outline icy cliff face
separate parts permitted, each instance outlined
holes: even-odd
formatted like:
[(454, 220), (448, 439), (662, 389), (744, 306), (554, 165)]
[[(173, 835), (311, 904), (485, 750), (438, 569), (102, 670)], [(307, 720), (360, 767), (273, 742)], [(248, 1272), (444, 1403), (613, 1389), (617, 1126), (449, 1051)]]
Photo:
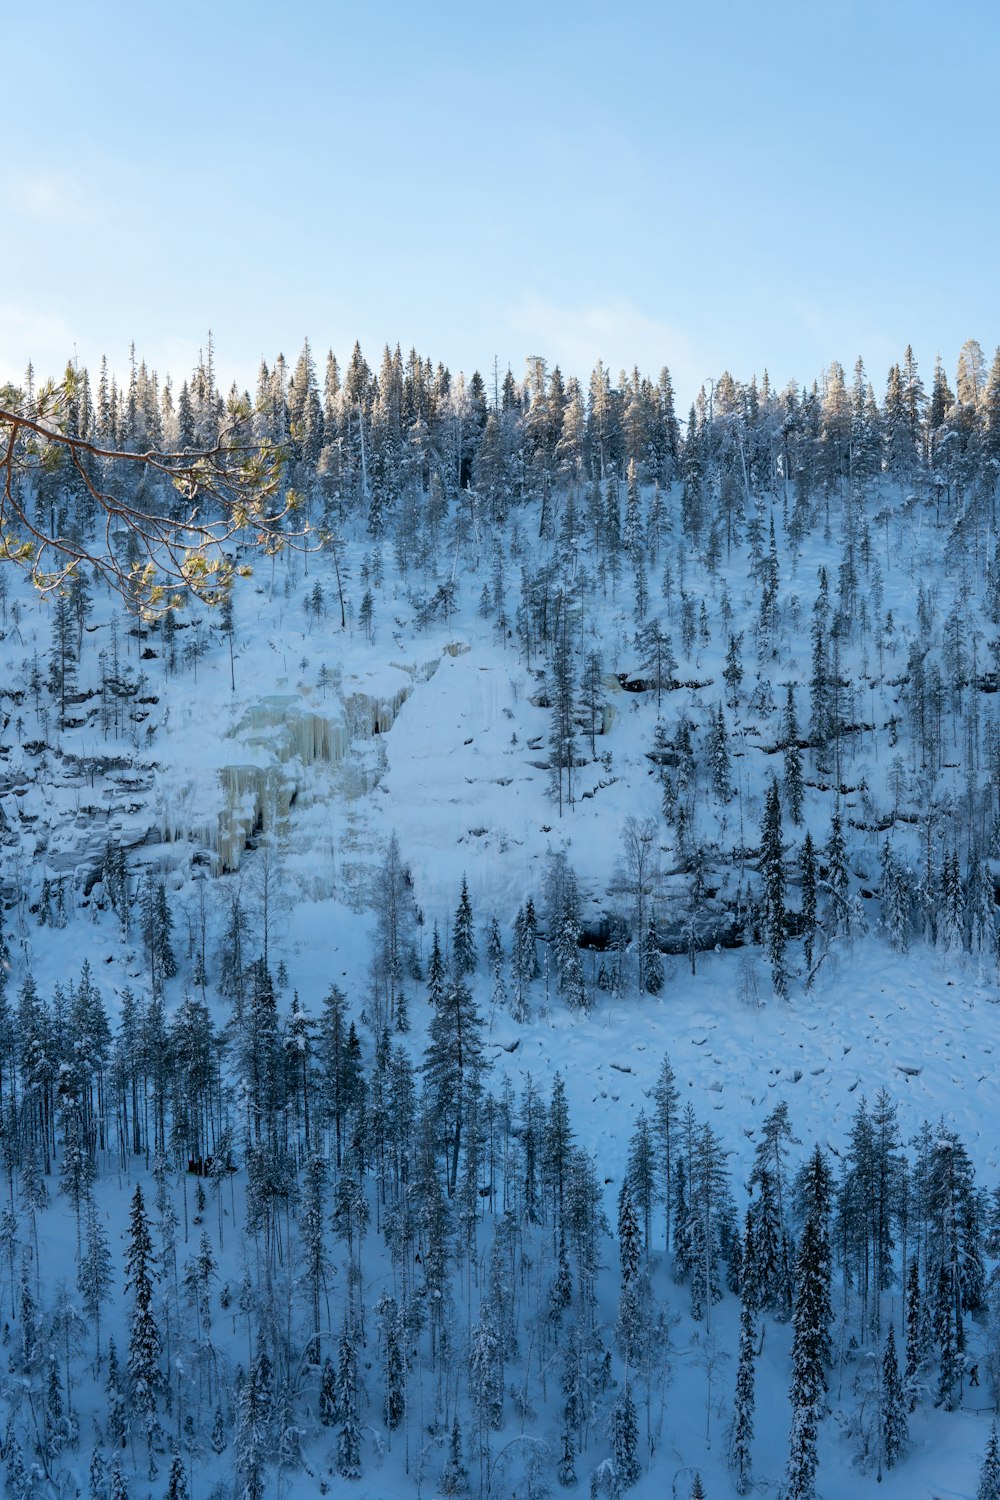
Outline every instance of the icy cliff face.
[(351, 777), (340, 786), (329, 773), (350, 757), (352, 746), (388, 733), (417, 681), (427, 681), (439, 664), (436, 660), (420, 667), (389, 665), (370, 677), (353, 675), (338, 682), (336, 697), (318, 702), (310, 691), (268, 694), (243, 706), (236, 723), (221, 736), (206, 723), (202, 764), (184, 771), (179, 763), (162, 765), (158, 778), (159, 827), (164, 841), (195, 840), (214, 855), (218, 873), (237, 871), (249, 843), (266, 828), (280, 837), (287, 833), (290, 814), (332, 803), (341, 792), (350, 795)]

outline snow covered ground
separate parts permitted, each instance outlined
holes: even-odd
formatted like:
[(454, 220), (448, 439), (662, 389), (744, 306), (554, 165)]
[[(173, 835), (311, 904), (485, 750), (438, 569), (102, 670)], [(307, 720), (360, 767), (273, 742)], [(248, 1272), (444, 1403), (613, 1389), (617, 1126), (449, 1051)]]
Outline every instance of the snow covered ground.
[[(630, 595), (610, 599), (595, 586), (584, 601), (584, 641), (603, 650), (606, 709), (593, 758), (581, 729), (573, 806), (560, 817), (549, 790), (549, 725), (539, 669), (474, 610), (479, 581), (467, 576), (456, 615), (419, 632), (397, 575), (375, 591), (374, 642), (304, 607), (317, 578), (332, 587), (323, 557), (311, 559), (308, 579), (294, 555), (278, 565), (276, 586), (245, 584), (237, 594), (233, 679), (227, 642), (210, 628), (199, 660), (166, 672), (163, 631), (122, 642), (122, 655), (146, 680), (128, 721), (102, 734), (93, 698), (81, 703), (73, 729), (33, 706), (28, 665), (50, 649), (45, 605), (23, 597), (19, 624), (6, 627), (2, 807), (8, 831), (3, 875), (14, 990), (29, 970), (43, 994), (77, 976), (87, 958), (115, 1023), (122, 988), (148, 983), (142, 947), (100, 903), (100, 860), (108, 837), (127, 843), (134, 877), (146, 864), (168, 875), (181, 973), (167, 985), (168, 1009), (192, 988), (192, 948), (203, 877), (209, 877), (209, 951), (218, 946), (227, 892), (237, 885), (258, 902), (261, 848), (270, 849), (281, 875), (273, 913), (272, 965), (285, 964), (282, 1011), (295, 990), (314, 1014), (331, 982), (342, 986), (357, 1018), (367, 1004), (374, 885), (392, 832), (411, 873), (419, 957), (426, 963), (433, 923), (446, 932), (465, 876), (479, 931), (496, 914), (508, 946), (515, 912), (530, 895), (541, 908), (547, 855), (562, 849), (577, 873), (589, 925), (622, 902), (613, 890), (626, 818), (657, 820), (663, 925), (679, 919), (689, 886), (660, 813), (661, 788), (649, 755), (658, 716), (672, 726), (682, 709), (700, 725), (723, 697), (724, 634), (715, 628), (723, 583), (748, 630), (753, 603), (742, 556), (705, 583), (714, 635), (678, 668), (686, 686), (657, 695), (624, 691), (616, 676), (636, 670)], [(972, 956), (945, 956), (918, 940), (898, 954), (878, 931), (878, 851), (882, 836), (852, 833), (852, 872), (869, 933), (831, 940), (809, 989), (795, 943), (789, 998), (775, 998), (765, 958), (755, 947), (698, 952), (693, 975), (686, 953), (668, 954), (662, 993), (612, 998), (596, 981), (604, 953), (584, 950), (589, 1013), (570, 1013), (545, 978), (534, 983), (526, 1022), (492, 1007), (484, 964), (478, 980), (496, 1082), (506, 1072), (519, 1090), (529, 1074), (547, 1098), (556, 1071), (564, 1076), (576, 1137), (599, 1158), (611, 1221), (634, 1122), (668, 1053), (683, 1095), (724, 1140), (739, 1211), (761, 1120), (784, 1099), (804, 1155), (814, 1141), (841, 1156), (860, 1100), (886, 1087), (897, 1104), (903, 1141), (940, 1116), (965, 1140), (982, 1187), (998, 1182), (998, 979)], [(712, 1313), (712, 1331), (680, 1315), (663, 1445), (636, 1496), (686, 1495), (697, 1467), (710, 1497), (732, 1492), (722, 1441), (731, 1395), (738, 1305), (731, 1295)], [(757, 842), (779, 711), (753, 710), (746, 690), (730, 722), (737, 796), (699, 811), (721, 903), (755, 872), (731, 852)], [(912, 757), (909, 742), (886, 727), (898, 708), (905, 649), (894, 642), (880, 677), (855, 662), (858, 718), (879, 727), (853, 735), (845, 751), (846, 817), (888, 806), (892, 756)], [(883, 1483), (887, 1495), (971, 1497), (989, 1425), (983, 1414), (924, 1409), (912, 1423), (913, 1452)], [(758, 1373), (757, 1491), (778, 1494), (787, 1458), (789, 1329), (769, 1325)], [(770, 680), (799, 682), (799, 720), (806, 718), (807, 624), (817, 562), (836, 559), (821, 543), (782, 580), (782, 624)], [(831, 1500), (871, 1491), (836, 1431), (841, 1389), (821, 1433), (820, 1493)], [(41, 1219), (42, 1259), (49, 1288), (74, 1277), (72, 1215), (57, 1197)], [(375, 1499), (414, 1494), (396, 1449), (375, 1469), (372, 1444), (359, 1485), (331, 1478), (329, 1491)], [(916, 538), (910, 555), (887, 552), (885, 601), (904, 640), (914, 615), (910, 562), (931, 539)], [(329, 1433), (312, 1428), (306, 1447), (316, 1475), (272, 1474), (268, 1495), (312, 1496), (329, 1457)], [(97, 688), (99, 650), (109, 650), (111, 601), (100, 598), (87, 631), (79, 688)], [(130, 1185), (106, 1170), (98, 1199), (115, 1241), (127, 1216)], [(67, 925), (36, 926), (41, 880), (64, 881)], [(806, 826), (825, 841), (835, 798), (829, 786), (807, 790)], [(421, 1057), (428, 1013), (422, 983), (411, 983), (409, 1048)], [(227, 1456), (200, 1459), (198, 1496), (232, 1472)], [(239, 1243), (233, 1236), (220, 1258), (220, 1283), (240, 1281)], [(83, 1382), (76, 1391), (85, 1436), (100, 1397)], [(938, 782), (960, 795), (965, 780), (957, 752)], [(600, 1287), (612, 1320), (616, 1277), (607, 1269)], [(661, 1265), (655, 1290), (685, 1306)], [(898, 843), (916, 862), (916, 834), (901, 823)], [(121, 1346), (127, 1334), (122, 1301), (109, 1318)], [(366, 1298), (373, 1304), (383, 1275), (375, 1254)], [(921, 783), (910, 774), (904, 796), (915, 806)], [(898, 1289), (886, 1298), (886, 1314), (898, 1316)], [(369, 542), (352, 545), (355, 571)]]

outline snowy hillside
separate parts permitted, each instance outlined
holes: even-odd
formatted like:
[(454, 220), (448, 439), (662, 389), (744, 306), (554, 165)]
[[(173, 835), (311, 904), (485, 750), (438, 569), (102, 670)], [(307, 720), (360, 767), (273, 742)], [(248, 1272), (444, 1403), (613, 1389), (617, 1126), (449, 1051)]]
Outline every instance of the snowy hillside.
[[(0, 1021), (2, 1387), (7, 1494), (206, 1496), (553, 1494), (572, 1479), (594, 1495), (760, 1492), (811, 1495), (852, 1495), (975, 1494), (1000, 1381), (1000, 1136), (996, 1097), (1000, 771), (993, 407), (953, 404), (911, 453), (864, 383), (854, 404), (831, 370), (821, 394), (718, 387), (681, 442), (665, 387), (620, 385), (617, 428), (596, 426), (603, 387), (562, 396), (538, 369), (463, 439), (455, 390), (387, 443), (385, 367), (365, 398), (359, 463), (333, 472), (331, 436), (288, 464), (331, 536), (326, 548), (259, 559), (222, 610), (193, 605), (143, 622), (89, 580), (43, 599), (9, 566), (0, 600), (0, 828), (6, 969)], [(638, 454), (622, 417), (643, 395), (660, 414)], [(343, 466), (353, 408), (328, 391)]]

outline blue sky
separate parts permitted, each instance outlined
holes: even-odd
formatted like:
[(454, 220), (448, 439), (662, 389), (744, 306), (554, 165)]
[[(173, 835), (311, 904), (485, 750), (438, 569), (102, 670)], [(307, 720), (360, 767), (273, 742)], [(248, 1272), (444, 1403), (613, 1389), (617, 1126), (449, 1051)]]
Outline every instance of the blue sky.
[(252, 384), (260, 355), (295, 357), (307, 333), (317, 354), (348, 355), (356, 336), (374, 365), (387, 339), (465, 370), (513, 367), (535, 352), (585, 378), (598, 356), (614, 371), (633, 362), (654, 375), (667, 362), (685, 404), (703, 380), (722, 371), (811, 380), (835, 357), (848, 366), (862, 353), (880, 394), (888, 366), (911, 341), (927, 380), (938, 349), (951, 372), (963, 340), (978, 337), (989, 357), (1000, 338), (996, 84), (1000, 7), (975, 0), (951, 11), (923, 2), (814, 3), (604, 4), (512, 0), (502, 6), (329, 3), (78, 3), (12, 10), (4, 24), (6, 142), (0, 173), (0, 378), (19, 377), (29, 356), (42, 374), (57, 373), (74, 350), (93, 367), (101, 352), (121, 371), (132, 338), (150, 363), (181, 378), (213, 328), (221, 376)]

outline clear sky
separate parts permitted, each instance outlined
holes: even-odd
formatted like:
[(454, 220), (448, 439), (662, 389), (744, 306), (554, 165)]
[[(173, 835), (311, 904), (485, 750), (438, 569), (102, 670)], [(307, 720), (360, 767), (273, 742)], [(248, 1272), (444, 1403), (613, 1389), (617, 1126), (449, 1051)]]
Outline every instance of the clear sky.
[(57, 374), (74, 351), (93, 368), (102, 352), (123, 371), (130, 341), (162, 374), (187, 375), (211, 327), (220, 376), (253, 386), (260, 357), (296, 356), (307, 333), (317, 355), (348, 355), (356, 337), (374, 365), (387, 339), (466, 371), (514, 368), (535, 352), (585, 378), (599, 356), (615, 374), (627, 362), (654, 374), (668, 363), (685, 406), (702, 380), (722, 372), (811, 381), (832, 360), (864, 358), (880, 395), (888, 366), (911, 341), (927, 381), (939, 349), (951, 374), (963, 340), (976, 336), (990, 357), (1000, 337), (997, 0), (971, 0), (951, 8), (921, 0), (824, 3), (535, 0), (480, 7), (469, 0), (231, 3), (227, 0), (59, 0), (6, 8), (2, 35), (4, 150), (0, 155), (0, 378), (19, 378), (29, 357), (41, 374)]

